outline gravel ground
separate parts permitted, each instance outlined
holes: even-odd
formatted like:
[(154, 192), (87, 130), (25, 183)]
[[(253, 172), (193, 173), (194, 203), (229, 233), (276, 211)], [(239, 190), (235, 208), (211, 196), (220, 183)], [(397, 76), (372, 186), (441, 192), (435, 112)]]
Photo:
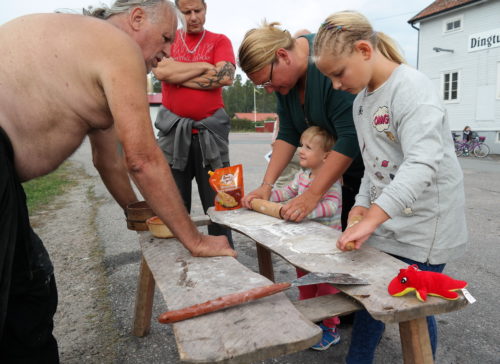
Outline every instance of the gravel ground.
[[(160, 325), (153, 320), (151, 332), (146, 338), (137, 338), (131, 335), (133, 308), (140, 255), (135, 232), (127, 231), (123, 214), (107, 193), (91, 164), (88, 142), (71, 157), (74, 178), (78, 183), (63, 195), (58, 197), (48, 208), (32, 217), (32, 223), (48, 249), (54, 264), (59, 293), (59, 306), (55, 321), (55, 335), (59, 341), (61, 363), (179, 363), (173, 332), (169, 325)], [(478, 303), (463, 310), (439, 316), (440, 330), (440, 344), (437, 363), (453, 364), (460, 363), (500, 363), (500, 320), (498, 314), (498, 280), (497, 263), (499, 259), (498, 238), (500, 232), (498, 203), (500, 195), (500, 159), (494, 157), (484, 161), (473, 159), (461, 159), (466, 182), (468, 223), (471, 237), (471, 248), (461, 260), (448, 265), (447, 274), (469, 280), (471, 293), (478, 299)], [(269, 149), (270, 134), (231, 134), (231, 156), (233, 164), (244, 163), (245, 190), (250, 191), (258, 185), (265, 167), (264, 155)], [(347, 351), (351, 327), (345, 325), (341, 327), (342, 343), (324, 352), (306, 351), (262, 362), (266, 364), (341, 363)], [(389, 325), (377, 353), (376, 364), (402, 363), (397, 325)], [(235, 243), (241, 263), (256, 271), (256, 255), (254, 243), (241, 234), (234, 233)], [(294, 272), (290, 266), (278, 257), (273, 256), (276, 281), (284, 281), (293, 278)], [(157, 290), (153, 311), (153, 317), (167, 309), (162, 298)], [(202, 213), (197, 199), (193, 207), (193, 216)], [(296, 298), (297, 291), (290, 290), (286, 293), (292, 298)], [(194, 187), (193, 196), (198, 194)]]
[(60, 354), (63, 363), (99, 362), (104, 363), (113, 362), (116, 355), (116, 348), (109, 342), (109, 338), (118, 337), (118, 333), (112, 324), (111, 307), (109, 300), (109, 285), (103, 260), (103, 251), (96, 235), (95, 216), (97, 203), (92, 193), (93, 180), (73, 164), (74, 170), (73, 178), (78, 181), (77, 185), (58, 198), (45, 210), (39, 212), (31, 218), (35, 230), (43, 240), (54, 264), (59, 296), (59, 303), (55, 321), (55, 335), (58, 339)]

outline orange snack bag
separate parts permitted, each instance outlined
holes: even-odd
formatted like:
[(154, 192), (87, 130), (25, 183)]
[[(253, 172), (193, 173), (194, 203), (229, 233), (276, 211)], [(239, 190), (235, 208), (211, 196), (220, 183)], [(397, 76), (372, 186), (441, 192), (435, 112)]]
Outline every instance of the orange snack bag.
[(243, 207), (241, 201), (244, 195), (243, 170), (242, 166), (240, 163), (239, 165), (231, 166), (217, 169), (209, 172), (209, 183), (216, 193), (215, 202), (215, 211), (233, 210)]

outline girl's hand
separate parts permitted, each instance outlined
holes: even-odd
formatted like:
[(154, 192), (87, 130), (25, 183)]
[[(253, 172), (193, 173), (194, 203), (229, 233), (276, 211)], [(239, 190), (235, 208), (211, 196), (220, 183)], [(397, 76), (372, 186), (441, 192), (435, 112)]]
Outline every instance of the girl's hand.
[(354, 243), (354, 250), (358, 250), (362, 245), (370, 236), (375, 230), (377, 226), (371, 223), (368, 219), (364, 219), (357, 223), (355, 223), (346, 229), (337, 242), (337, 248), (342, 251), (348, 251), (353, 249), (347, 247), (348, 243)]
[[(354, 222), (355, 218), (355, 217), (359, 217), (362, 219), (364, 218), (368, 211), (368, 208), (361, 206), (354, 206), (350, 211), (348, 215), (348, 227), (347, 225), (348, 229), (350, 224), (351, 225)], [(357, 219), (359, 220), (359, 218), (356, 218)]]
[(271, 186), (270, 186), (264, 184), (243, 197), (242, 201), (242, 205), (246, 208), (251, 209), (250, 202), (255, 198), (266, 200), (268, 200), (271, 195), (272, 190)]
[(361, 216), (363, 219), (356, 223), (351, 223), (346, 230), (337, 241), (337, 248), (343, 251), (350, 250), (347, 245), (352, 246), (348, 243), (354, 243), (354, 249), (358, 250), (376, 229), (377, 227), (390, 218), (390, 216), (381, 208), (377, 204), (373, 204), (369, 209), (359, 206), (354, 207), (349, 213), (349, 222), (357, 216)]
[(315, 208), (321, 199), (321, 196), (317, 196), (312, 193), (308, 190), (294, 198), (281, 209), (281, 215), (283, 219), (290, 221), (299, 222), (306, 218)]

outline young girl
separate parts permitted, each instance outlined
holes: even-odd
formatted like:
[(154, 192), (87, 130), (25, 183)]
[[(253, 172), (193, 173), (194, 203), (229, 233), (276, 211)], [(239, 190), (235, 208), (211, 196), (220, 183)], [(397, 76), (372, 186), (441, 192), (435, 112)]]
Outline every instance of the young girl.
[(466, 126), (463, 130), (463, 140), (468, 142), (472, 140), (472, 132), (470, 127), (468, 126)]
[[(333, 87), (357, 94), (353, 107), (354, 120), (365, 168), (365, 172), (358, 195), (349, 216), (362, 215), (363, 220), (345, 231), (336, 244), (344, 250), (347, 242), (354, 241), (357, 250), (366, 243), (390, 254), (410, 264), (417, 264), (421, 269), (441, 272), (447, 262), (462, 255), (466, 249), (467, 234), (464, 203), (463, 175), (455, 154), (445, 110), (432, 82), (420, 72), (406, 65), (390, 38), (379, 32), (375, 32), (366, 18), (357, 12), (346, 11), (333, 14), (320, 26), (314, 46), (317, 68), (332, 80)], [(355, 317), (347, 363), (371, 363), (384, 329), (383, 323), (375, 320), (365, 311), (359, 311)], [(433, 354), (437, 346), (436, 323), (433, 317), (427, 317)]]
[[(334, 137), (325, 130), (316, 126), (312, 126), (304, 131), (300, 138), (301, 147), (299, 148), (300, 166), (305, 169), (296, 173), (292, 182), (282, 188), (273, 190), (270, 199), (272, 201), (279, 202), (289, 200), (301, 194), (308, 189), (314, 177), (315, 177), (327, 158), (334, 144)], [(322, 197), (316, 208), (306, 217), (341, 231), (341, 207), (342, 195), (341, 184), (337, 180)], [(340, 322), (339, 317), (332, 317), (324, 320), (320, 325), (323, 331), (323, 335), (322, 340), (311, 348), (315, 350), (325, 350), (340, 341), (340, 336), (336, 327)], [(328, 284), (317, 284), (299, 287), (299, 299), (306, 299), (339, 292), (340, 291)], [(305, 275), (305, 271), (297, 269), (297, 273), (298, 277)]]

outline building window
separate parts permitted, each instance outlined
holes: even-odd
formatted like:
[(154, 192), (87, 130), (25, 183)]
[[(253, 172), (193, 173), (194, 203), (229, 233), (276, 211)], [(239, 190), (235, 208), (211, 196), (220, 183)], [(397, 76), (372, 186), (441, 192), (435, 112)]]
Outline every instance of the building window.
[(463, 20), (463, 16), (459, 16), (461, 17), (450, 18), (445, 20), (443, 24), (443, 32), (445, 33), (449, 33), (458, 31), (462, 30)]
[(497, 65), (497, 86), (496, 95), (496, 99), (500, 99), (500, 62), (498, 62)]
[(454, 72), (443, 73), (443, 101), (458, 101), (458, 85), (459, 71), (452, 71)]

